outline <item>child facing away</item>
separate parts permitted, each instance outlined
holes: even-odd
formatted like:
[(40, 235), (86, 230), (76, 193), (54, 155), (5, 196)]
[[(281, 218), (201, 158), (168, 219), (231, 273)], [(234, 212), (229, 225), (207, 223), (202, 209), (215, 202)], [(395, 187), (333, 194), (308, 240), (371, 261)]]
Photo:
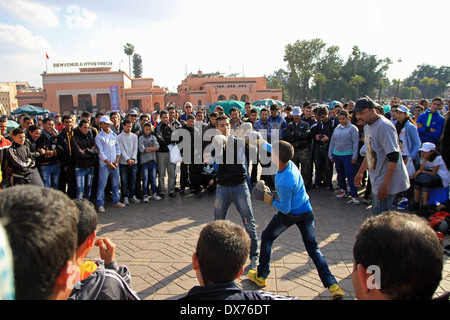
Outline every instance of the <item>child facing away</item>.
[(145, 123), (143, 127), (143, 134), (139, 138), (138, 143), (140, 155), (140, 161), (142, 176), (142, 186), (143, 202), (148, 202), (149, 198), (149, 183), (150, 183), (154, 201), (155, 200), (161, 200), (161, 197), (157, 194), (156, 175), (157, 170), (156, 159), (156, 152), (159, 148), (159, 144), (157, 140), (156, 136), (152, 135), (152, 125), (149, 123)]
[[(421, 157), (421, 164), (419, 169), (415, 173), (413, 177), (414, 179), (414, 202), (410, 209), (412, 211), (420, 210), (419, 214), (426, 215), (428, 211), (429, 193), (431, 188), (446, 188), (450, 182), (450, 175), (441, 155), (436, 150), (435, 144), (428, 142), (424, 142), (419, 150)], [(419, 203), (421, 194), (422, 196), (422, 207)]]

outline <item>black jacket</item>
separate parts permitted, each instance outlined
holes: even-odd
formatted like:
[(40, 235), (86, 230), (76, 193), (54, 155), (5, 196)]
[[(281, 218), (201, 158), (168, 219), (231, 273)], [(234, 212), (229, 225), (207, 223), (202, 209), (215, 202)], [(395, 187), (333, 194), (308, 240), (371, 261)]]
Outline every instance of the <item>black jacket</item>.
[(171, 126), (167, 125), (162, 122), (161, 121), (157, 127), (156, 127), (155, 131), (155, 135), (159, 144), (159, 149), (155, 152), (169, 152), (168, 145), (172, 143), (171, 138), (171, 137), (173, 130)]
[(178, 300), (298, 300), (298, 298), (285, 296), (280, 296), (273, 294), (269, 292), (261, 291), (244, 291), (237, 286), (234, 281), (222, 283), (203, 286), (196, 286), (191, 289), (185, 296)]
[(64, 151), (60, 159), (61, 166), (66, 167), (72, 166), (74, 165), (73, 156), (73, 152), (72, 150), (73, 148), (71, 143), (74, 132), (73, 129), (71, 132), (67, 132), (65, 128), (64, 127), (60, 133), (59, 133), (57, 138), (58, 142), (58, 143), (64, 150)]
[[(41, 155), (42, 154), (38, 151), (36, 143), (38, 141), (33, 141), (33, 140), (29, 134), (30, 133), (26, 133), (26, 139), (24, 143), (24, 145), (28, 147), (30, 151), (31, 157), (35, 162)], [(35, 168), (36, 166), (36, 162), (34, 166)]]
[[(339, 121), (336, 118), (329, 116), (329, 120), (326, 122), (321, 121), (323, 120), (318, 121), (314, 126), (310, 128), (312, 137), (314, 142), (315, 146), (317, 146), (324, 149), (328, 149), (330, 142), (331, 138), (335, 128), (339, 125)], [(330, 140), (325, 142), (315, 140), (315, 135), (320, 135), (323, 134), (327, 136)]]
[(26, 145), (20, 145), (14, 142), (8, 150), (8, 166), (12, 168), (12, 175), (19, 178), (27, 179), (31, 179), (32, 168), (34, 165), (34, 160), (32, 159), (30, 151)]
[(97, 147), (96, 147), (94, 135), (90, 129), (87, 135), (82, 134), (80, 130), (77, 127), (74, 131), (74, 134), (72, 138), (72, 144), (71, 142), (74, 167), (77, 168), (87, 168), (92, 167), (98, 165), (98, 157), (99, 151)]
[(301, 120), (298, 124), (293, 121), (292, 121), (287, 125), (285, 139), (287, 142), (291, 143), (294, 148), (300, 148), (307, 147), (308, 143), (308, 139), (310, 135), (310, 131), (309, 124), (306, 122)]
[[(217, 183), (224, 186), (235, 186), (241, 183), (246, 181), (247, 175), (247, 171), (245, 163), (245, 145), (243, 140), (239, 138), (235, 138), (229, 137), (226, 145), (223, 149), (221, 155), (212, 154), (214, 161), (213, 165), (216, 172)], [(227, 159), (227, 149), (229, 153), (234, 151), (233, 158), (231, 163), (228, 161), (232, 159)], [(231, 150), (232, 147), (235, 150)]]
[(36, 146), (38, 149), (51, 150), (55, 153), (52, 155), (41, 155), (37, 160), (38, 166), (45, 165), (49, 165), (58, 164), (62, 155), (63, 155), (64, 151), (63, 147), (58, 143), (57, 134), (56, 129), (51, 135), (42, 130), (42, 135), (38, 138), (36, 142)]

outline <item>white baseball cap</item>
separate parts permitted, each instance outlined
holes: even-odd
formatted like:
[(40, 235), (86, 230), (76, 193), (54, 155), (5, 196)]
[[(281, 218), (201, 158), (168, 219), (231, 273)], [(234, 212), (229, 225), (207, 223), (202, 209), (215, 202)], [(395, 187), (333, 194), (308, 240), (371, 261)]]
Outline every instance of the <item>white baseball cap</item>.
[(436, 149), (435, 144), (434, 144), (430, 142), (425, 142), (425, 144), (424, 142), (419, 150), (420, 151), (428, 152)]
[(99, 121), (100, 123), (103, 122), (110, 124), (112, 124), (112, 123), (109, 118), (110, 117), (104, 116), (102, 116)]

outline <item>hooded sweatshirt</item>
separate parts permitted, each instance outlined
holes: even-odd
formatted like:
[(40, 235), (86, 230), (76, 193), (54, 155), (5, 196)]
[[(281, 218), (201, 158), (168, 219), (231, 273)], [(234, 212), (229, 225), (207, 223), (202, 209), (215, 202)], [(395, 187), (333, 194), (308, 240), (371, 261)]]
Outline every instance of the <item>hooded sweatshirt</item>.
[(120, 145), (121, 151), (121, 156), (119, 162), (119, 164), (126, 165), (128, 160), (133, 159), (135, 160), (135, 163), (138, 163), (137, 155), (138, 145), (138, 137), (136, 134), (129, 132), (131, 133), (127, 133), (123, 131), (118, 136), (118, 140)]
[(80, 266), (81, 276), (81, 281), (76, 283), (72, 292), (68, 299), (71, 300), (139, 300), (138, 296), (130, 287), (131, 278), (129, 270), (124, 266), (119, 266), (115, 260), (105, 266), (102, 260), (94, 262), (89, 261)]

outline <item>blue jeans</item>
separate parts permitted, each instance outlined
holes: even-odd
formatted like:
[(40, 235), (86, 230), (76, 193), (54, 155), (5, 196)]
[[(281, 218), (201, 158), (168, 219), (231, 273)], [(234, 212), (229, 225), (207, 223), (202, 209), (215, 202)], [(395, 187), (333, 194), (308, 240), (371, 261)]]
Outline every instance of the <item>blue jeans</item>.
[(350, 193), (352, 197), (357, 197), (357, 189), (354, 184), (355, 170), (355, 165), (351, 163), (352, 155), (339, 156), (335, 154), (332, 154), (335, 165), (337, 173), (337, 177), (339, 186), (339, 188), (345, 191), (347, 190), (346, 179), (347, 179), (350, 189)]
[(151, 161), (150, 161), (143, 164), (141, 164), (142, 180), (142, 191), (143, 195), (149, 195), (149, 181), (150, 181), (152, 193), (153, 194), (157, 193), (157, 187), (156, 183), (157, 175), (157, 167), (155, 162)]
[(94, 175), (94, 167), (91, 167), (87, 168), (75, 168), (76, 190), (76, 198), (83, 198), (83, 197), (88, 200), (90, 200), (92, 187), (92, 183)]
[(261, 240), (261, 249), (258, 268), (258, 276), (261, 277), (267, 278), (270, 272), (270, 262), (273, 243), (277, 238), (279, 236), (292, 225), (296, 224), (299, 229), (306, 249), (308, 254), (312, 259), (317, 269), (320, 278), (325, 288), (327, 288), (336, 283), (337, 281), (330, 271), (326, 260), (317, 244), (315, 237), (314, 216), (312, 211), (298, 215), (278, 213), (274, 215), (274, 216), (262, 233)]
[(394, 197), (397, 195), (389, 195), (387, 199), (382, 200), (378, 200), (378, 195), (373, 193), (372, 194), (372, 214), (374, 215), (378, 215), (384, 212), (390, 211), (391, 208), (393, 203)]
[(233, 201), (237, 210), (241, 216), (244, 226), (251, 239), (250, 258), (257, 257), (258, 255), (258, 240), (256, 230), (255, 221), (252, 209), (251, 197), (246, 180), (245, 181), (235, 186), (229, 186), (217, 185), (216, 192), (214, 216), (214, 220), (226, 219), (228, 208)]
[(39, 171), (41, 175), (41, 177), (45, 187), (54, 188), (54, 189), (58, 189), (60, 173), (60, 167), (58, 163), (57, 164), (49, 165), (43, 165), (39, 167)]
[(132, 197), (136, 195), (136, 185), (137, 171), (138, 167), (137, 164), (131, 165), (132, 166), (120, 164), (121, 190), (123, 198), (124, 197)]
[(119, 203), (120, 199), (119, 191), (120, 175), (120, 170), (118, 166), (115, 170), (110, 170), (107, 165), (99, 165), (99, 175), (98, 182), (97, 197), (96, 206), (104, 206), (105, 187), (107, 183), (109, 177), (110, 177), (112, 190), (112, 196), (113, 204)]

